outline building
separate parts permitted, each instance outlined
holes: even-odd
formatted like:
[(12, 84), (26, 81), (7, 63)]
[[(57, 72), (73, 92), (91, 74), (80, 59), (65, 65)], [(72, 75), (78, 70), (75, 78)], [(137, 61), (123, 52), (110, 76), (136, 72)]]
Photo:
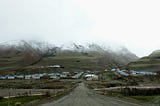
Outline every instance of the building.
[(49, 79), (58, 80), (61, 78), (55, 75), (53, 75), (49, 77), (51, 78)]
[(32, 75), (25, 75), (24, 79), (31, 79), (32, 77)]
[(3, 80), (8, 78), (5, 76), (0, 76), (0, 80)]
[(16, 78), (19, 79), (24, 79), (24, 75), (17, 75)]
[(40, 79), (41, 76), (38, 74), (34, 74), (33, 76), (32, 74), (32, 79)]
[(15, 76), (7, 76), (7, 80), (8, 79), (12, 80), (15, 79)]
[(98, 75), (92, 74), (87, 74), (87, 76), (86, 74), (84, 78), (89, 81), (94, 80), (98, 80)]

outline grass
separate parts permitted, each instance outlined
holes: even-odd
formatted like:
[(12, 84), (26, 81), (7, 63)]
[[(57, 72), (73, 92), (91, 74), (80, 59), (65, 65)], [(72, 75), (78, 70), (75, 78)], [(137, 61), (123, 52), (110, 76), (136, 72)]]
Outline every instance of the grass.
[(144, 102), (149, 102), (154, 98), (157, 96), (129, 96), (129, 98), (131, 98)]
[(99, 75), (99, 77), (103, 80), (107, 80), (112, 79), (116, 76), (111, 72), (106, 72)]
[[(50, 86), (53, 87), (59, 87), (63, 86), (64, 90), (65, 91), (58, 91), (56, 94), (56, 97), (55, 94), (55, 93), (49, 92), (49, 93), (48, 97), (46, 94), (42, 96), (21, 96), (13, 98), (10, 98), (9, 100), (5, 98), (4, 97), (1, 101), (0, 99), (0, 106), (8, 106), (8, 101), (10, 104), (10, 106), (16, 106), (14, 105), (18, 102), (22, 104), (28, 104), (27, 106), (30, 106), (30, 104), (27, 103), (30, 103), (35, 104), (39, 103), (43, 103), (49, 100), (54, 100), (59, 98), (67, 94), (74, 89), (77, 85), (77, 83), (75, 82), (55, 82), (51, 80), (47, 80), (43, 81), (48, 85), (52, 85)], [(23, 82), (25, 81), (18, 80), (17, 83)], [(36, 84), (39, 84), (39, 82), (36, 82)], [(41, 82), (44, 80), (39, 81)], [(35, 82), (31, 82), (34, 83), (35, 85)], [(29, 82), (24, 82), (27, 83)], [(47, 86), (49, 87), (51, 87), (49, 86)], [(18, 82), (19, 81), (21, 82)]]
[(36, 100), (40, 100), (44, 97), (42, 96), (24, 96), (20, 97), (17, 97), (8, 99), (4, 98), (5, 99), (0, 100), (0, 106), (8, 106), (8, 102), (10, 105), (11, 106), (16, 106), (14, 105), (18, 102), (22, 104), (23, 104)]
[(107, 96), (114, 97), (124, 101), (128, 101), (133, 103), (142, 104), (147, 104), (145, 103), (150, 104), (154, 104), (152, 105), (156, 104), (159, 104), (158, 106), (160, 105), (160, 99), (160, 95), (150, 95), (146, 96), (142, 95), (130, 96), (126, 96), (119, 93), (114, 92), (114, 93), (109, 92), (108, 94), (107, 92)]
[(160, 95), (152, 95), (154, 96), (150, 95), (152, 96), (128, 96), (126, 97), (132, 98), (141, 102), (146, 102), (153, 103), (160, 104)]
[(0, 88), (3, 89), (13, 88), (14, 89), (57, 89), (57, 87), (61, 87), (61, 89), (66, 89), (70, 88), (73, 84), (71, 84), (75, 81), (71, 82), (73, 81), (55, 81), (51, 79), (47, 79), (35, 80), (22, 80), (17, 79), (13, 80), (5, 80), (1, 81), (0, 79)]
[[(93, 70), (97, 69), (101, 69), (104, 67), (99, 66), (98, 63), (98, 57), (94, 57), (80, 56), (71, 56), (63, 57), (57, 56), (55, 57), (48, 57), (44, 58), (38, 63), (33, 65), (34, 68), (34, 66), (49, 65), (58, 64), (65, 67), (65, 69), (93, 69)], [(30, 65), (29, 67), (25, 67), (28, 68), (32, 68)]]
[(113, 92), (111, 92), (107, 94), (107, 96), (116, 97), (120, 99), (129, 101), (137, 103), (143, 103), (156, 104), (160, 104), (160, 95), (146, 95), (148, 96), (140, 95), (136, 95), (132, 96), (134, 95), (128, 96), (126, 96), (122, 94), (115, 92), (111, 93)]

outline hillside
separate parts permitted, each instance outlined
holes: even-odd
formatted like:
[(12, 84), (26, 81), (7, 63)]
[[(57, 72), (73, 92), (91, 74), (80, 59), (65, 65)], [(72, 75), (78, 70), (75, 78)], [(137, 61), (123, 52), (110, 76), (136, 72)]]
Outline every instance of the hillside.
[(0, 69), (1, 73), (6, 72), (14, 72), (10, 70), (14, 70), (19, 71), (21, 70), (28, 69), (39, 66), (51, 65), (58, 64), (62, 66), (67, 70), (74, 69), (78, 69), (99, 70), (103, 70), (106, 68), (119, 67), (123, 67), (130, 62), (138, 59), (138, 57), (126, 49), (127, 48), (121, 47), (118, 51), (114, 51), (110, 49), (107, 49), (96, 44), (87, 44), (86, 46), (82, 45), (73, 44), (60, 46), (60, 47), (48, 44), (49, 43), (30, 41), (31, 42), (21, 41), (10, 43), (4, 43), (0, 45), (0, 65), (1, 65)]
[(41, 59), (41, 57), (38, 52), (27, 43), (28, 42), (22, 41), (17, 43), (16, 41), (16, 44), (13, 40), (13, 42), (5, 43), (1, 44), (0, 47), (0, 71), (4, 72), (12, 70), (17, 70), (22, 68), (23, 67), (33, 64), (35, 64), (35, 63), (40, 61)]
[(133, 69), (142, 70), (146, 70), (159, 71), (160, 69), (160, 50), (155, 50), (157, 51), (152, 52), (149, 56), (143, 57), (138, 60), (134, 62), (129, 63), (127, 66), (128, 68)]

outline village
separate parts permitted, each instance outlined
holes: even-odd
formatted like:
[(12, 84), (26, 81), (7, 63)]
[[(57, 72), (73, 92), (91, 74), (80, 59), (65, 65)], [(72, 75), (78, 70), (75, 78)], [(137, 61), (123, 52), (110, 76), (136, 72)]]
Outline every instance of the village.
[[(145, 86), (140, 86), (139, 88), (139, 84), (133, 86), (132, 84), (136, 84), (134, 83), (130, 83), (134, 78), (138, 78), (143, 79), (143, 76), (156, 76), (157, 74), (156, 72), (146, 71), (127, 70), (116, 68), (110, 69), (106, 69), (102, 71), (97, 71), (81, 69), (75, 69), (72, 71), (68, 70), (64, 68), (60, 65), (50, 65), (48, 66), (31, 67), (34, 71), (34, 73), (17, 74), (13, 75), (9, 74), (3, 75), (0, 76), (0, 80), (2, 80), (0, 84), (0, 89), (1, 87), (0, 93), (0, 97), (2, 98), (6, 98), (7, 101), (9, 99), (7, 98), (24, 97), (30, 97), (37, 96), (38, 94), (39, 97), (44, 96), (44, 95), (48, 97), (51, 94), (52, 98), (56, 97), (58, 95), (64, 95), (69, 92), (78, 87), (82, 84), (86, 84), (88, 88), (86, 89), (90, 88), (97, 92), (101, 93), (104, 95), (108, 92), (112, 92), (112, 90), (117, 91), (115, 92), (120, 92), (119, 89), (125, 89), (126, 86), (132, 88), (132, 87), (138, 89), (144, 89)], [(128, 81), (127, 83), (125, 82)], [(149, 87), (151, 86), (146, 86)], [(151, 88), (154, 89), (156, 88)]]
[[(0, 76), (0, 80), (7, 80), (22, 79), (20, 80), (24, 79), (27, 80), (31, 79), (35, 80), (42, 79), (51, 79), (55, 80), (64, 79), (77, 79), (82, 78), (88, 80), (98, 80), (99, 78), (98, 76), (99, 72), (97, 71), (81, 70), (73, 72), (66, 71), (60, 72), (51, 72), (47, 73), (47, 72), (42, 73), (26, 74), (7, 75), (2, 75)], [(128, 70), (130, 71), (126, 70), (122, 70), (118, 68), (114, 68), (110, 70), (106, 69), (103, 71), (110, 71), (114, 73), (115, 75), (120, 76), (135, 76), (152, 75), (157, 75), (157, 73), (156, 72), (148, 71), (144, 71)], [(52, 65), (48, 66), (43, 66), (37, 67), (41, 69), (49, 68), (53, 68), (57, 69), (63, 67), (60, 65)]]
[[(40, 73), (28, 74), (23, 74), (7, 75), (0, 75), (0, 80), (13, 80), (17, 79), (24, 80), (33, 80), (48, 79), (56, 80), (65, 79), (76, 79), (83, 78), (87, 80), (93, 80), (91, 79), (98, 80), (98, 75), (92, 73), (95, 73), (93, 72), (81, 70), (77, 70), (79, 71), (71, 72), (67, 71), (57, 72), (48, 72), (48, 73), (46, 72), (42, 73), (38, 72)], [(37, 67), (35, 68), (35, 67), (31, 69), (37, 70), (35, 69), (39, 70), (39, 69), (42, 70), (50, 68), (51, 69), (58, 69), (63, 67), (59, 65), (52, 65), (48, 66), (43, 66)]]
[(76, 79), (80, 78), (80, 76), (84, 73), (82, 72), (75, 72), (74, 74), (70, 74), (70, 72), (64, 72), (60, 73), (43, 73), (31, 74), (23, 75), (25, 74), (15, 75), (10, 75), (0, 76), (0, 79), (3, 80), (8, 80), (6, 79), (10, 80), (19, 79), (23, 79), (27, 80), (32, 79), (38, 80), (39, 79), (53, 79), (54, 80), (65, 79), (69, 78)]

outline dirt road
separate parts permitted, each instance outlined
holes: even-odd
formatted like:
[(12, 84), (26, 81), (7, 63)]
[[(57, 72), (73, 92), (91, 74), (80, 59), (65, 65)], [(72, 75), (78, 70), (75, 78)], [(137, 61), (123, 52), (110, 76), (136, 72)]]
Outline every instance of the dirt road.
[(80, 83), (79, 85), (73, 92), (66, 96), (56, 101), (55, 101), (41, 105), (39, 106), (142, 106), (137, 104), (136, 104), (123, 101), (116, 99), (115, 99), (101, 95), (94, 92), (88, 89), (84, 84), (85, 83)]

